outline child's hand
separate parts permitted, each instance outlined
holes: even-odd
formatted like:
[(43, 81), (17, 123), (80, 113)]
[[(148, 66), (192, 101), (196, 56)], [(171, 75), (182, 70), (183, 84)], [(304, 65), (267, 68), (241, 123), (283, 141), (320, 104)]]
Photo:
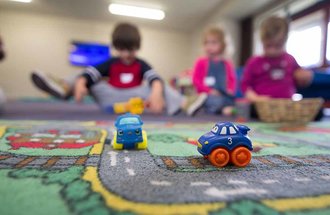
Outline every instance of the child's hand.
[(163, 85), (161, 81), (154, 81), (152, 84), (151, 88), (151, 92), (149, 98), (147, 99), (147, 103), (148, 107), (152, 113), (158, 114), (162, 113), (163, 109), (164, 109), (165, 103), (163, 95)]
[(259, 96), (259, 95), (255, 97), (255, 101), (253, 102), (266, 101), (270, 100), (270, 97), (268, 96)]
[(147, 101), (148, 107), (152, 113), (157, 114), (161, 114), (163, 111), (165, 104), (165, 103), (164, 99), (162, 95), (154, 94), (156, 93), (151, 93)]
[(312, 71), (307, 70), (300, 68), (301, 69), (297, 69), (294, 73), (294, 78), (298, 86), (302, 87), (306, 87), (307, 86), (311, 83), (313, 78), (313, 74)]
[(75, 83), (74, 90), (74, 95), (75, 101), (79, 103), (80, 102), (81, 102), (84, 96), (88, 94), (88, 90), (86, 86), (86, 79), (83, 77), (81, 77), (77, 79)]
[(219, 93), (219, 91), (215, 89), (211, 89), (210, 94), (211, 95), (217, 96), (221, 96), (222, 95), (220, 91)]
[(269, 96), (259, 95), (250, 88), (249, 87), (245, 93), (246, 98), (250, 101), (253, 102), (266, 101), (270, 99), (270, 97)]

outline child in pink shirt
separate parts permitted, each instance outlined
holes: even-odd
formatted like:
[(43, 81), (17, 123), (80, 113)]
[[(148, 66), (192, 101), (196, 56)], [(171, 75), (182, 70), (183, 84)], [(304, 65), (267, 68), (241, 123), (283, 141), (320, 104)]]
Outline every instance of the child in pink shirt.
[(291, 98), (296, 91), (296, 86), (306, 86), (312, 81), (312, 73), (301, 68), (293, 57), (285, 51), (285, 45), (288, 35), (288, 23), (284, 18), (276, 17), (271, 17), (262, 22), (260, 33), (263, 46), (264, 54), (260, 56), (255, 56), (249, 59), (245, 67), (242, 80), (242, 90), (245, 94), (246, 98), (253, 102), (267, 100), (271, 98)]
[(192, 77), (194, 86), (200, 98), (196, 100), (195, 105), (191, 105), (187, 112), (190, 115), (194, 115), (200, 108), (205, 107), (206, 112), (215, 114), (217, 113), (221, 113), (225, 115), (231, 115), (234, 103), (234, 96), (236, 88), (236, 76), (233, 64), (228, 60), (223, 57), (226, 46), (224, 32), (218, 28), (210, 28), (205, 32), (203, 41), (204, 43), (204, 49), (206, 54), (207, 55), (196, 60)]

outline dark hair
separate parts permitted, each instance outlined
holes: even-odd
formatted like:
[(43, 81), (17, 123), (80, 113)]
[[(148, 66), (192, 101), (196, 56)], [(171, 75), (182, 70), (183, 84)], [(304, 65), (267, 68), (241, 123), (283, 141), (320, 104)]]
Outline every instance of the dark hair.
[(112, 43), (115, 49), (122, 50), (126, 49), (127, 50), (139, 49), (140, 48), (141, 38), (138, 28), (134, 25), (127, 23), (121, 23), (116, 26), (112, 34)]

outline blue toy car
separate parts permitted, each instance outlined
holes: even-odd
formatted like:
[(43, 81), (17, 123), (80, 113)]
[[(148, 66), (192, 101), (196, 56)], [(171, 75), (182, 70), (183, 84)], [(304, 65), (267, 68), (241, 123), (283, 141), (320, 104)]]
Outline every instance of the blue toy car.
[(198, 152), (210, 161), (213, 165), (217, 167), (221, 167), (225, 166), (230, 162), (239, 167), (244, 167), (250, 163), (251, 157), (251, 151), (253, 150), (252, 143), (248, 135), (249, 128), (244, 125), (236, 125), (230, 122), (221, 122), (215, 124), (211, 131), (205, 134), (198, 139)]
[(114, 149), (119, 149), (117, 150), (124, 149), (146, 149), (147, 147), (147, 135), (145, 131), (142, 128), (143, 123), (139, 115), (135, 115), (131, 114), (127, 113), (129, 114), (125, 114), (118, 117), (115, 123), (116, 130), (114, 133), (112, 141), (112, 145)]

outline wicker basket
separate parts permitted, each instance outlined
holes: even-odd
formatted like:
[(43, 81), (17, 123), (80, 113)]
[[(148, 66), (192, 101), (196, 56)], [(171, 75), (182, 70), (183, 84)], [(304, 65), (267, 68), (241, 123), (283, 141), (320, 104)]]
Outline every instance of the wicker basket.
[(273, 99), (266, 101), (256, 102), (256, 109), (259, 116), (262, 121), (276, 123), (274, 122), (301, 123), (307, 123), (314, 119), (321, 107), (324, 101), (320, 98), (313, 98), (311, 99), (305, 99), (298, 101), (294, 101), (290, 99)]

